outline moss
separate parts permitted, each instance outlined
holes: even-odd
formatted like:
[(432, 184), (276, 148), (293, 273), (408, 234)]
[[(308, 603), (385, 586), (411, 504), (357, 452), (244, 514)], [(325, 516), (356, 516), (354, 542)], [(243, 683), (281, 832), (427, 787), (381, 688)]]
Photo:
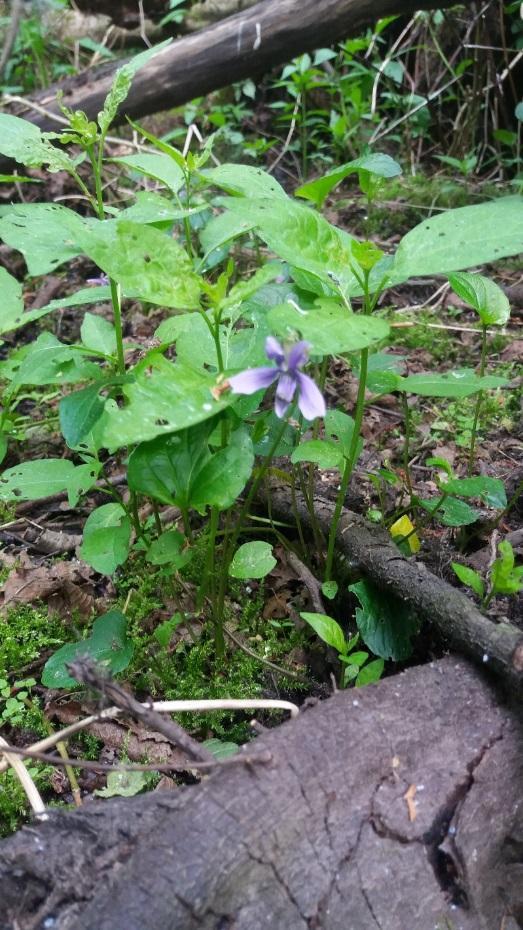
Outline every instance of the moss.
[(46, 608), (40, 608), (29, 605), (20, 605), (7, 610), (5, 617), (0, 620), (0, 676), (6, 677), (16, 675), (26, 666), (35, 660), (46, 650), (59, 648), (65, 641), (71, 637), (62, 620), (55, 616), (49, 616)]
[[(13, 771), (10, 769), (6, 772), (0, 774), (0, 836), (7, 836), (11, 834), (30, 818), (30, 808), (25, 793)], [(28, 769), (38, 789), (43, 793), (48, 790), (53, 769), (48, 766), (40, 766), (34, 763)]]

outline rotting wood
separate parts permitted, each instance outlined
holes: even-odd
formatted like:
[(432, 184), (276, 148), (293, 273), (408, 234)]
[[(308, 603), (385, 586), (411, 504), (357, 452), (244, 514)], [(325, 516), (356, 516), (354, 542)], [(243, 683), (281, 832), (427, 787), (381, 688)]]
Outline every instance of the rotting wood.
[(75, 812), (51, 812), (49, 822), (24, 829), (0, 845), (1, 930), (215, 930), (347, 930), (348, 925), (359, 930), (432, 930), (436, 927), (466, 930), (495, 930), (510, 915), (523, 916), (522, 858), (523, 812), (520, 801), (523, 756), (519, 724), (481, 672), (465, 661), (449, 657), (411, 670), (367, 688), (342, 692), (254, 741), (250, 748), (269, 751), (274, 763), (262, 767), (221, 770), (197, 786), (129, 799), (94, 802)]
[[(413, 608), (423, 622), (428, 623), (445, 646), (471, 658), (493, 671), (513, 687), (523, 688), (523, 632), (508, 622), (495, 623), (483, 614), (466, 595), (429, 571), (424, 564), (413, 557), (405, 558), (400, 552), (385, 529), (369, 523), (361, 516), (346, 510), (342, 513), (337, 534), (337, 558), (344, 560), (352, 572), (360, 571), (379, 587), (385, 589)], [(287, 519), (291, 506), (290, 493), (285, 487), (271, 487), (271, 512), (275, 518)], [(327, 536), (332, 520), (334, 504), (317, 496), (314, 501), (316, 518), (320, 527)], [(297, 506), (302, 524), (311, 529), (309, 513), (302, 498), (298, 497)]]
[[(183, 104), (189, 100), (243, 79), (261, 74), (299, 54), (346, 38), (382, 17), (398, 13), (409, 14), (419, 9), (442, 8), (452, 5), (449, 0), (314, 0), (263, 0), (253, 6), (208, 28), (178, 40), (157, 55), (142, 68), (135, 79), (117, 120), (123, 122), (126, 116), (136, 118)], [(50, 87), (28, 98), (25, 105), (11, 104), (8, 111), (24, 117), (47, 131), (55, 131), (58, 125), (54, 117), (61, 115), (55, 98), (58, 91), (63, 92), (63, 104), (70, 108), (83, 110), (90, 119), (95, 119), (110, 88), (116, 67), (121, 66), (122, 61), (106, 63)]]

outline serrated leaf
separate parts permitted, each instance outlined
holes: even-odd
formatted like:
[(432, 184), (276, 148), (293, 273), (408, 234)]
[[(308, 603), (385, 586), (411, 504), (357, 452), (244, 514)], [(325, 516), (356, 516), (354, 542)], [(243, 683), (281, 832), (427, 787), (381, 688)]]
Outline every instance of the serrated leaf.
[(300, 462), (312, 462), (322, 468), (328, 469), (341, 468), (343, 461), (343, 452), (340, 446), (331, 441), (318, 439), (303, 441), (293, 452), (291, 456), (291, 461), (294, 465)]
[(343, 631), (337, 621), (327, 615), (319, 613), (301, 612), (300, 617), (306, 621), (315, 631), (322, 640), (337, 651), (341, 655), (346, 655), (346, 643)]
[(131, 521), (120, 503), (110, 503), (101, 506), (92, 511), (85, 523), (83, 533), (83, 539), (80, 549), (80, 556), (99, 573), (109, 575), (113, 574), (117, 567), (125, 562), (128, 557), (131, 533)]
[(270, 573), (277, 563), (272, 553), (272, 547), (269, 543), (262, 541), (253, 541), (244, 544), (237, 549), (235, 553), (229, 568), (229, 575), (234, 578), (245, 579), (263, 578)]
[(174, 239), (157, 229), (128, 221), (105, 221), (84, 232), (81, 238), (81, 245), (86, 254), (111, 278), (121, 285), (125, 296), (137, 298), (151, 303), (179, 309), (190, 309), (199, 307), (200, 286), (197, 276), (193, 273), (191, 260), (185, 251)]
[(387, 338), (390, 326), (383, 320), (363, 315), (351, 314), (338, 300), (324, 298), (316, 301), (312, 309), (302, 310), (289, 302), (270, 309), (267, 316), (269, 326), (273, 332), (283, 338), (291, 338), (296, 332), (311, 345), (311, 353), (319, 355), (336, 355), (360, 350)]
[(84, 640), (63, 646), (46, 662), (42, 676), (42, 683), (49, 688), (68, 688), (79, 685), (77, 681), (71, 677), (66, 668), (67, 664), (82, 656), (86, 655), (94, 661), (103, 665), (114, 675), (122, 671), (130, 664), (133, 653), (133, 641), (127, 637), (127, 620), (119, 610), (112, 610), (97, 619), (94, 623), (91, 636)]
[(399, 379), (399, 390), (423, 396), (446, 397), (464, 398), (472, 395), (482, 390), (507, 386), (508, 380), (504, 377), (492, 375), (479, 376), (471, 368), (441, 373), (421, 373)]
[(388, 592), (379, 590), (368, 581), (361, 581), (349, 586), (349, 591), (355, 594), (361, 605), (356, 611), (356, 622), (362, 639), (372, 652), (383, 659), (391, 659), (395, 661), (402, 661), (408, 658), (412, 652), (411, 638), (417, 633), (418, 625), (411, 609)]
[(475, 309), (479, 316), (483, 326), (493, 325), (504, 326), (510, 317), (510, 306), (508, 298), (502, 289), (491, 279), (481, 275), (464, 272), (457, 272), (449, 275), (449, 281), (456, 294), (466, 303)]

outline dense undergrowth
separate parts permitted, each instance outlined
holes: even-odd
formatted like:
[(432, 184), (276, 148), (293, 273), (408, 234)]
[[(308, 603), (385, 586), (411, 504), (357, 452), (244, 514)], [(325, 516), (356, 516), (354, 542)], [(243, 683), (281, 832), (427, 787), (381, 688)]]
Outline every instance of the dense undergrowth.
[[(73, 655), (85, 652), (125, 679), (139, 698), (180, 699), (283, 697), (297, 700), (338, 687), (364, 686), (424, 655), (417, 634), (420, 619), (381, 594), (368, 578), (337, 578), (333, 538), (342, 507), (347, 504), (388, 529), (404, 555), (417, 555), (448, 580), (466, 585), (489, 616), (517, 618), (523, 572), (515, 563), (521, 470), (521, 383), (517, 332), (509, 313), (521, 307), (521, 103), (515, 98), (503, 118), (487, 113), (479, 137), (467, 118), (458, 141), (444, 142), (466, 106), (480, 108), (468, 85), (481, 85), (483, 62), (471, 43), (470, 62), (451, 45), (468, 22), (461, 9), (455, 14), (418, 13), (408, 24), (384, 20), (362, 37), (301, 57), (256, 87), (251, 81), (134, 127), (138, 145), (106, 140), (111, 121), (150, 50), (120, 70), (98, 121), (64, 110), (69, 128), (46, 136), (21, 119), (0, 114), (0, 152), (16, 160), (30, 178), (6, 176), (0, 230), (4, 250), (0, 428), (5, 582), (0, 653), (0, 722), (8, 743), (25, 747), (86, 712), (89, 696), (78, 690), (66, 667)], [(250, 737), (249, 715), (222, 711), (179, 718), (196, 736), (229, 751)], [(295, 508), (284, 525), (258, 509), (256, 491), (275, 480), (306, 500), (315, 536), (306, 538)], [(84, 774), (70, 784), (48, 765), (30, 764), (47, 803), (105, 790), (105, 774)], [(13, 831), (26, 804), (12, 771), (0, 775), (0, 831)], [(68, 752), (96, 760), (109, 752), (104, 736), (79, 734), (68, 743)], [(333, 501), (332, 533), (324, 539), (313, 520), (317, 492)], [(122, 738), (109, 759), (150, 761), (145, 737), (142, 752)], [(429, 108), (431, 75), (437, 85), (442, 69), (453, 75), (452, 87)], [(21, 32), (6, 81), (21, 79), (26, 33)], [(432, 65), (424, 84), (404, 90), (411, 69), (418, 74), (422, 48)], [(523, 37), (510, 7), (505, 16), (517, 48)], [(204, 138), (184, 146), (188, 127), (196, 122)], [(58, 77), (47, 61), (40, 81)], [(281, 717), (267, 711), (262, 723), (273, 726)], [(135, 790), (153, 787), (148, 772)], [(33, 88), (6, 84), (7, 94)]]

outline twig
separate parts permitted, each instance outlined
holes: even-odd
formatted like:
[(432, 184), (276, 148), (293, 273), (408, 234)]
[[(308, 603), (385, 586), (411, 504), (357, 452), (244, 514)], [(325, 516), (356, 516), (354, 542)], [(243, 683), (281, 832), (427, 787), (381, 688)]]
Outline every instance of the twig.
[(45, 805), (33, 780), (26, 767), (18, 757), (21, 753), (14, 747), (11, 747), (0, 735), (0, 742), (1, 754), (4, 755), (7, 764), (11, 766), (20, 782), (35, 815), (44, 821), (48, 816), (45, 811)]
[(259, 655), (247, 646), (238, 638), (224, 625), (224, 632), (238, 647), (248, 655), (257, 660), (261, 663), (269, 667), (274, 671), (282, 675), (301, 681), (307, 681), (307, 679), (295, 672), (286, 669)]
[(193, 740), (180, 725), (171, 720), (166, 720), (149, 706), (145, 706), (138, 701), (110, 678), (99, 671), (94, 663), (88, 658), (79, 658), (67, 665), (70, 674), (81, 684), (98, 691), (118, 707), (136, 719), (141, 721), (149, 728), (160, 732), (174, 745), (181, 749), (192, 759), (202, 762), (211, 762), (214, 758), (210, 751)]
[(298, 557), (293, 551), (288, 551), (287, 556), (288, 562), (304, 583), (310, 595), (313, 606), (316, 612), (324, 614), (325, 610), (321, 596), (321, 586), (319, 582), (310, 570)]

